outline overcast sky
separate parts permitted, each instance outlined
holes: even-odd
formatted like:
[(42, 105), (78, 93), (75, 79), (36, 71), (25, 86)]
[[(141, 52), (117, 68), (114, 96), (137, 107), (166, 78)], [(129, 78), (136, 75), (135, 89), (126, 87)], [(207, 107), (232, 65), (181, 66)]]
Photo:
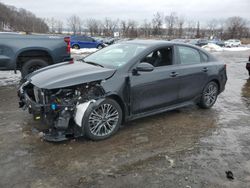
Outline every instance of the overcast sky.
[(233, 16), (240, 16), (250, 20), (250, 0), (131, 0), (60, 0), (0, 0), (0, 2), (20, 8), (24, 8), (34, 13), (39, 17), (47, 18), (52, 17), (64, 21), (73, 14), (77, 15), (83, 19), (91, 18), (102, 19), (106, 17), (124, 19), (134, 19), (140, 21), (145, 20), (143, 19), (151, 20), (154, 13), (158, 11), (164, 13), (165, 15), (171, 12), (175, 12), (179, 15), (191, 20), (204, 22), (216, 18), (225, 18)]

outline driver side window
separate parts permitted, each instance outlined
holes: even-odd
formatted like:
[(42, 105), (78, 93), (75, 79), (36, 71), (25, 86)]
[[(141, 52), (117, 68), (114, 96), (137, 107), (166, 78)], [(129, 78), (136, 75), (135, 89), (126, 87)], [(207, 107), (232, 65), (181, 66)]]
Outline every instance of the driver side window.
[(155, 67), (165, 66), (172, 65), (173, 63), (173, 52), (172, 47), (164, 47), (166, 48), (162, 48), (155, 50), (149, 54), (140, 61), (142, 64), (142, 62), (146, 62), (154, 66)]

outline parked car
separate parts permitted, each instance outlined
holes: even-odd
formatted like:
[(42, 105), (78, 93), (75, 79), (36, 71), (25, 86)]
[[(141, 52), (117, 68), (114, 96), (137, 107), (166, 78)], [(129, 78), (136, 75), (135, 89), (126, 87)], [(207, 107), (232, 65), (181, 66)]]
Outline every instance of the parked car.
[(96, 48), (100, 49), (104, 47), (105, 46), (102, 41), (95, 40), (94, 38), (86, 36), (71, 36), (70, 39), (71, 48), (75, 49), (86, 48)]
[(187, 39), (172, 39), (171, 42), (177, 42), (184, 43), (188, 43), (190, 41)]
[(66, 62), (39, 70), (30, 75), (24, 84), (19, 88), (20, 107), (27, 107), (36, 119), (42, 119), (49, 123), (51, 132), (45, 133), (44, 139), (51, 141), (59, 141), (67, 139), (70, 136), (76, 137), (85, 135), (88, 139), (99, 140), (105, 139), (113, 135), (119, 128), (122, 123), (131, 120), (194, 104), (198, 104), (202, 108), (208, 109), (212, 107), (216, 101), (218, 95), (224, 90), (227, 79), (225, 64), (215, 59), (212, 55), (200, 48), (191, 45), (162, 41), (135, 40), (116, 44), (109, 46), (90, 55), (79, 61), (72, 63)]
[(7, 33), (0, 33), (0, 70), (20, 70), (23, 78), (28, 74), (34, 71), (43, 67), (61, 62), (70, 59), (70, 46), (68, 37), (55, 36), (47, 35), (30, 35)]
[(250, 57), (249, 55), (248, 63), (246, 63), (246, 68), (248, 71), (250, 77)]
[(112, 44), (115, 42), (115, 38), (109, 37), (104, 38), (100, 37), (92, 37), (97, 41), (99, 41), (107, 45), (111, 45)]
[(209, 40), (208, 43), (212, 43), (217, 45), (221, 47), (224, 47), (225, 46), (225, 42), (221, 40), (215, 39), (211, 40)]
[(225, 46), (228, 47), (239, 47), (241, 45), (241, 41), (237, 39), (232, 39), (225, 41)]
[(108, 38), (104, 38), (103, 42), (108, 45), (110, 45), (114, 43), (115, 41), (115, 39), (111, 37), (106, 37)]
[(208, 44), (208, 40), (204, 39), (190, 39), (188, 42), (189, 44), (196, 45), (201, 47)]

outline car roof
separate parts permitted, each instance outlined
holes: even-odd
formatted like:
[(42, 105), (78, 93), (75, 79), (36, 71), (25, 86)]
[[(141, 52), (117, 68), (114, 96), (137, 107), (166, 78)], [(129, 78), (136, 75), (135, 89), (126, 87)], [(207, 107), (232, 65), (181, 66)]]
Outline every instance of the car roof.
[(203, 50), (202, 49), (198, 47), (187, 43), (179, 42), (172, 41), (156, 40), (142, 40), (134, 39), (136, 40), (125, 41), (120, 43), (138, 44), (144, 45), (149, 47), (153, 47), (165, 45), (183, 45), (199, 49), (199, 50)]
[(146, 40), (134, 39), (136, 40), (130, 40), (125, 42), (127, 43), (142, 44), (146, 45), (150, 45), (163, 44), (169, 44), (173, 42), (161, 40), (150, 40), (144, 39)]

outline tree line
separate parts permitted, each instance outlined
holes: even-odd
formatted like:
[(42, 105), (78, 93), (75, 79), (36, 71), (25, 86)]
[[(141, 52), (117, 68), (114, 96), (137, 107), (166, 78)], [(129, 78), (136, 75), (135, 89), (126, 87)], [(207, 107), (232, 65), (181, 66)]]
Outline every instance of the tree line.
[(32, 13), (26, 10), (21, 8), (19, 9), (13, 6), (9, 6), (2, 3), (0, 3), (0, 31), (21, 31), (29, 33), (31, 32), (42, 33), (46, 33), (50, 30), (48, 26), (43, 19), (37, 17)]
[(154, 38), (163, 38), (167, 39), (182, 38), (198, 38), (211, 37), (224, 39), (235, 38), (239, 39), (242, 38), (250, 38), (250, 31), (247, 20), (243, 18), (239, 17), (232, 17), (225, 19), (212, 19), (204, 23), (202, 27), (199, 21), (192, 21), (187, 19), (182, 16), (178, 16), (174, 11), (169, 14), (164, 16), (164, 13), (156, 12), (151, 20), (144, 19), (142, 23), (132, 19), (123, 20), (107, 18), (107, 17), (102, 20), (92, 18), (82, 19), (79, 16), (75, 15), (70, 16), (66, 21), (66, 25), (61, 21), (54, 18), (50, 18), (46, 19), (46, 23), (47, 23), (50, 29), (50, 33), (58, 33), (60, 34), (66, 31), (75, 35), (78, 34), (82, 34), (94, 36), (101, 36), (112, 37), (115, 32), (119, 32), (121, 37), (133, 38), (137, 37)]
[(89, 34), (92, 36), (113, 36), (113, 33), (118, 31), (121, 36), (130, 38), (139, 37), (154, 38), (156, 37), (169, 39), (180, 38), (198, 38), (211, 37), (224, 39), (235, 38), (250, 38), (250, 30), (248, 26), (249, 21), (243, 18), (235, 16), (236, 17), (230, 17), (226, 19), (212, 19), (204, 23), (202, 27), (199, 21), (194, 21), (186, 19), (182, 16), (178, 16), (174, 11), (166, 15), (160, 12), (156, 12), (151, 20), (146, 19), (141, 23), (133, 19), (125, 20), (106, 18), (102, 20), (91, 18), (83, 20), (77, 15), (73, 15), (67, 19), (67, 25), (70, 31), (74, 34)]
[(12, 6), (8, 6), (0, 2), (0, 31), (8, 30), (13, 31), (18, 31), (42, 33), (56, 33), (60, 34), (64, 33), (73, 34), (82, 34), (94, 36), (113, 36), (115, 32), (119, 32), (121, 37), (132, 38), (140, 37), (149, 38), (162, 38), (166, 39), (183, 38), (206, 38), (211, 37), (224, 39), (235, 38), (239, 39), (242, 38), (250, 38), (250, 32), (249, 27), (250, 21), (237, 16), (224, 19), (212, 19), (202, 24), (198, 21), (188, 20), (188, 19), (173, 12), (165, 14), (161, 12), (157, 12), (147, 19), (140, 22), (134, 19), (123, 20), (107, 18), (101, 20), (93, 18), (88, 18), (82, 19), (77, 15), (73, 15), (63, 21), (53, 18), (42, 19), (37, 17), (32, 13), (24, 9), (18, 9)]

